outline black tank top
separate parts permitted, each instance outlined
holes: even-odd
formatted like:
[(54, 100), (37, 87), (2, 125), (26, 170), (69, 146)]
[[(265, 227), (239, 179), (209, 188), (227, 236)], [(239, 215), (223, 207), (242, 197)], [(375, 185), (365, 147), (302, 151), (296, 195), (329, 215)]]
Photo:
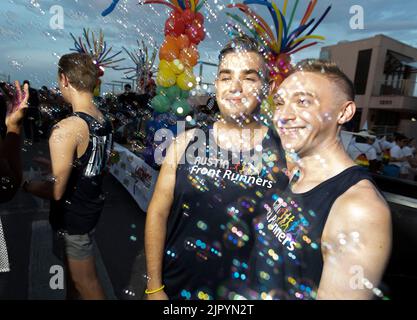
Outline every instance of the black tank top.
[(104, 204), (104, 196), (102, 190), (102, 180), (103, 176), (112, 146), (112, 125), (107, 118), (104, 123), (100, 123), (88, 114), (81, 112), (71, 114), (82, 119), (88, 124), (89, 130), (89, 144), (84, 154), (79, 158), (74, 161), (72, 170), (63, 197), (58, 201), (51, 201), (50, 220), (51, 225), (54, 230), (64, 230), (71, 234), (84, 234), (89, 232), (95, 227), (97, 223)]
[(366, 169), (358, 166), (353, 166), (343, 171), (337, 175), (321, 183), (310, 191), (294, 195), (289, 186), (284, 193), (275, 192), (263, 203), (264, 213), (255, 220), (253, 226), (257, 235), (255, 247), (251, 260), (251, 278), (250, 285), (238, 292), (243, 296), (249, 299), (272, 299), (276, 300), (289, 299), (315, 299), (323, 268), (323, 261), (321, 247), (321, 238), (329, 213), (336, 199), (353, 186), (362, 180), (369, 180), (373, 183), (372, 179)]
[[(286, 165), (284, 152), (279, 139), (270, 129), (262, 142), (262, 166), (251, 172), (247, 163), (242, 155), (232, 158), (232, 153), (218, 147), (212, 134), (208, 127), (204, 132), (206, 140), (211, 139), (213, 144), (207, 143), (205, 154), (193, 161), (178, 165), (177, 170), (173, 204), (167, 224), (167, 238), (164, 256), (163, 279), (169, 299), (227, 299), (228, 288), (246, 280), (247, 276), (246, 270), (254, 242), (254, 234), (250, 227), (253, 220), (260, 211), (259, 206), (264, 194), (269, 190), (282, 190), (288, 185), (288, 179), (284, 172)], [(189, 148), (199, 138), (195, 137), (189, 144)]]

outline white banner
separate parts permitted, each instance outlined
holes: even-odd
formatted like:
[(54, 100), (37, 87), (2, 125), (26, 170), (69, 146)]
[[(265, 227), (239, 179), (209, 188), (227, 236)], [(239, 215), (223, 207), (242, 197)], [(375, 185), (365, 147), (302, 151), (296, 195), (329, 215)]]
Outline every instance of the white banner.
[(146, 212), (149, 203), (155, 186), (158, 175), (158, 172), (150, 166), (142, 159), (124, 147), (114, 142), (114, 146), (113, 150), (119, 154), (119, 160), (111, 165), (110, 172), (127, 190), (138, 204), (141, 209)]

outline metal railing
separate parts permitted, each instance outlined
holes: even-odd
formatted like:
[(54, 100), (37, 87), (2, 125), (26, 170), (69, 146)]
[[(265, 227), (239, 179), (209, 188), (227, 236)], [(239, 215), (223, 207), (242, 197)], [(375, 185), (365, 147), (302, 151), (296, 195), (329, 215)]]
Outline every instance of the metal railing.
[(402, 96), (417, 97), (417, 81), (414, 79), (400, 79), (402, 80), (390, 81), (377, 81), (374, 90), (374, 96), (398, 95)]
[(383, 192), (384, 195), (386, 199), (389, 203), (393, 203), (399, 205), (413, 209), (417, 209), (417, 199), (400, 195), (392, 193), (387, 192)]

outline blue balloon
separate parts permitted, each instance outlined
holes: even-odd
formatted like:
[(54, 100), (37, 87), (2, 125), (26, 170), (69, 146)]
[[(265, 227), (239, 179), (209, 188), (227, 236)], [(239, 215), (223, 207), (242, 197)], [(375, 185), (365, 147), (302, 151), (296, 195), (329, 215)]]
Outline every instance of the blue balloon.
[(109, 14), (114, 10), (117, 5), (119, 1), (120, 0), (113, 0), (113, 1), (108, 8), (104, 10), (101, 14), (103, 17), (108, 15)]

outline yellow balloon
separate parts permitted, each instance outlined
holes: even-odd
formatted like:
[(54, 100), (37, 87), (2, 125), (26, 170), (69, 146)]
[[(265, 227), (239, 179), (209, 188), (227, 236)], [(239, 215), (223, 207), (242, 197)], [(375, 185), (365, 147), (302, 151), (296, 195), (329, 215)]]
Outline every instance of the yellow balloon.
[(101, 81), (102, 80), (98, 79), (98, 83), (96, 85), (94, 89), (93, 95), (95, 96), (93, 97), (97, 97), (100, 96), (101, 86)]
[(184, 72), (185, 68), (183, 63), (179, 59), (175, 59), (170, 63), (171, 67), (171, 69), (174, 73), (178, 75)]
[(97, 97), (100, 96), (100, 86), (96, 86), (94, 89), (93, 95), (95, 96), (93, 97)]
[(171, 68), (171, 63), (169, 61), (165, 60), (160, 60), (159, 69), (160, 70), (172, 69)]
[(196, 84), (196, 79), (194, 75), (190, 70), (187, 69), (177, 77), (177, 81), (176, 82), (178, 86), (179, 87), (183, 90), (191, 90)]
[(169, 69), (161, 69), (163, 70), (159, 70), (156, 80), (157, 84), (164, 87), (169, 87), (173, 86), (176, 82), (176, 75)]

